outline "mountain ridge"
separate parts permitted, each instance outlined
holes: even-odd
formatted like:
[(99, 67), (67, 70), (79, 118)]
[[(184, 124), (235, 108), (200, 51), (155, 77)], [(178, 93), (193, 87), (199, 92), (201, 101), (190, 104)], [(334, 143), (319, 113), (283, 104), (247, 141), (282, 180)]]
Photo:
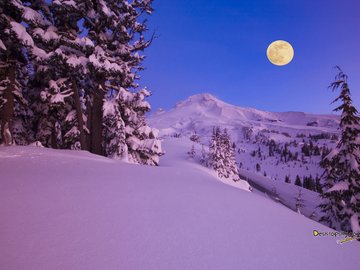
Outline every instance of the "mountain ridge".
[(245, 127), (254, 126), (262, 126), (265, 128), (272, 128), (275, 126), (302, 130), (301, 129), (317, 131), (334, 132), (339, 123), (339, 116), (328, 114), (314, 114), (303, 112), (297, 112), (293, 111), (285, 112), (270, 112), (248, 107), (241, 107), (227, 103), (223, 101), (211, 94), (207, 93), (202, 93), (193, 95), (182, 101), (176, 103), (174, 107), (168, 111), (163, 110), (155, 113), (149, 117), (150, 124), (157, 128), (161, 129), (173, 128), (175, 132), (186, 129), (194, 129), (199, 128), (199, 120), (204, 125), (205, 120), (209, 124), (205, 126), (214, 125), (227, 126), (227, 128), (231, 126), (241, 126)]

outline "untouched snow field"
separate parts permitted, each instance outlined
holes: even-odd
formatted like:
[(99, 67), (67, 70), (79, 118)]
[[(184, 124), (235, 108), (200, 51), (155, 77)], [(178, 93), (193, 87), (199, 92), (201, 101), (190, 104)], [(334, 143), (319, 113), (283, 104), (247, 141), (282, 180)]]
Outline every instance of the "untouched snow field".
[(93, 155), (89, 153), (31, 147), (0, 147), (0, 269), (9, 270), (25, 269), (30, 270), (77, 269), (132, 270), (239, 269), (359, 269), (360, 242), (354, 241), (340, 245), (334, 237), (313, 237), (313, 229), (323, 233), (329, 229), (307, 218), (264, 196), (259, 192), (248, 192), (239, 188), (247, 187), (244, 182), (237, 188), (221, 183), (211, 171), (186, 159), (186, 153), (192, 144), (185, 139), (167, 139), (163, 145), (166, 155), (162, 158), (160, 167), (150, 167), (128, 164)]

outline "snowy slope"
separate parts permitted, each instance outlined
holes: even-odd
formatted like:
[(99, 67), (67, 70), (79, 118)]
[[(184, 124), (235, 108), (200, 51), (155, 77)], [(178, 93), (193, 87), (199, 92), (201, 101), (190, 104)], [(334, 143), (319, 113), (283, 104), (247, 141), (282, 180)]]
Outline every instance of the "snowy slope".
[[(301, 149), (304, 144), (312, 142), (315, 146), (333, 148), (337, 141), (331, 137), (338, 135), (339, 117), (335, 115), (318, 115), (299, 112), (286, 112), (280, 113), (263, 111), (251, 108), (244, 108), (225, 103), (210, 94), (196, 94), (183, 101), (179, 102), (174, 108), (168, 111), (158, 111), (148, 118), (150, 125), (159, 129), (161, 137), (189, 137), (195, 132), (200, 135), (201, 144), (208, 145), (213, 126), (219, 126), (227, 129), (232, 139), (237, 145), (237, 159), (242, 169), (254, 173), (257, 162), (261, 165), (261, 169), (257, 174), (266, 176), (267, 178), (284, 182), (285, 177), (289, 176), (293, 184), (297, 175), (301, 177), (308, 176), (316, 177), (322, 175), (322, 170), (319, 166), (320, 156), (302, 157)], [(273, 140), (282, 148), (289, 143), (289, 150), (300, 155), (297, 160), (283, 163), (279, 153), (270, 158), (268, 151), (268, 143)], [(326, 139), (315, 139), (311, 136), (315, 136), (325, 134), (330, 137)], [(260, 149), (261, 157), (251, 155), (252, 152)]]
[(341, 245), (337, 244), (334, 237), (313, 237), (312, 230), (328, 231), (329, 229), (288, 209), (260, 195), (225, 185), (217, 180), (209, 170), (185, 159), (184, 149), (189, 147), (187, 140), (170, 139), (163, 142), (166, 153), (159, 168), (133, 165), (111, 160), (84, 152), (64, 151), (32, 147), (0, 147), (0, 269), (12, 270), (23, 269), (87, 269), (122, 269), (127, 270), (180, 269), (358, 269), (360, 265), (357, 255), (360, 251), (360, 242), (352, 242)]

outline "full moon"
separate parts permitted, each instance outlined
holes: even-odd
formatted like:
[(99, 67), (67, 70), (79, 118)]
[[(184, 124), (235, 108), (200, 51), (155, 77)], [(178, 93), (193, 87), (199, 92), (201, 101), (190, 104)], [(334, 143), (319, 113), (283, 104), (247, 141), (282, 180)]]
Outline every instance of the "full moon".
[(286, 41), (281, 40), (277, 40), (277, 41), (272, 42), (267, 49), (267, 56), (270, 62), (275, 65), (279, 66), (283, 66), (289, 64), (292, 60), (294, 56), (294, 50), (291, 44)]

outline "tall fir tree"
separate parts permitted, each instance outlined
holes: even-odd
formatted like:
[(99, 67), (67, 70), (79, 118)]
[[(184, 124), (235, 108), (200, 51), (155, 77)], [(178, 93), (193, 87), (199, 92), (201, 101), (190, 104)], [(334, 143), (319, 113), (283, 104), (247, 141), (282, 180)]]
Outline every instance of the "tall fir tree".
[(323, 203), (319, 206), (324, 214), (320, 221), (327, 223), (330, 227), (347, 231), (360, 232), (360, 119), (357, 111), (352, 103), (350, 91), (347, 81), (347, 77), (339, 67), (339, 72), (335, 78), (335, 80), (330, 86), (333, 91), (340, 89), (340, 94), (333, 102), (341, 101), (341, 104), (333, 111), (341, 112), (340, 128), (341, 132), (341, 137), (336, 147), (323, 159), (322, 164), (324, 168), (323, 181), (324, 182), (322, 195)]
[[(82, 12), (74, 5), (68, 1), (56, 0), (50, 5), (48, 11), (49, 17), (52, 21), (52, 25), (45, 28), (35, 28), (34, 35), (48, 53), (48, 57), (45, 63), (41, 62), (34, 65), (36, 67), (38, 76), (46, 76), (50, 77), (49, 83), (45, 82), (44, 90), (41, 94), (42, 100), (47, 108), (45, 111), (55, 116), (54, 119), (49, 118), (46, 112), (44, 115), (42, 121), (52, 120), (50, 124), (51, 132), (57, 134), (56, 143), (52, 142), (51, 145), (56, 147), (87, 150), (86, 139), (86, 135), (89, 131), (86, 127), (85, 102), (84, 80), (86, 79), (88, 58), (93, 50), (93, 43), (86, 37), (80, 37), (81, 33), (79, 28), (77, 22), (82, 19)], [(61, 130), (56, 130), (59, 125)], [(39, 127), (40, 135), (42, 129)]]
[(16, 142), (14, 136), (15, 124), (16, 120), (20, 120), (23, 115), (23, 110), (27, 103), (24, 97), (24, 88), (25, 84), (23, 78), (26, 77), (26, 66), (28, 61), (26, 55), (27, 48), (30, 52), (34, 45), (32, 38), (27, 32), (26, 28), (21, 23), (29, 18), (31, 14), (36, 15), (36, 11), (32, 10), (31, 7), (25, 7), (21, 0), (6, 0), (0, 2), (0, 137), (2, 142), (6, 145), (10, 145)]
[[(7, 100), (1, 111), (2, 124), (7, 124), (8, 132), (16, 144), (26, 144), (34, 139), (32, 121), (34, 116), (31, 110), (31, 97), (34, 96), (30, 77), (34, 74), (34, 61), (38, 61), (46, 59), (48, 55), (39, 44), (34, 34), (37, 30), (44, 29), (51, 26), (51, 21), (49, 21), (49, 13), (47, 1), (36, 0), (32, 1), (10, 0), (6, 0), (0, 2), (0, 32), (1, 36), (0, 47), (0, 57), (3, 64), (1, 69), (5, 67), (5, 72), (1, 72), (4, 76), (7, 87), (5, 87), (3, 93), (4, 100)], [(35, 98), (39, 98), (38, 94)], [(43, 78), (44, 82), (47, 79)]]
[(223, 177), (223, 167), (224, 165), (222, 159), (221, 147), (220, 134), (220, 128), (218, 127), (213, 127), (213, 129), (210, 143), (209, 148), (209, 165), (217, 172), (220, 177)]

